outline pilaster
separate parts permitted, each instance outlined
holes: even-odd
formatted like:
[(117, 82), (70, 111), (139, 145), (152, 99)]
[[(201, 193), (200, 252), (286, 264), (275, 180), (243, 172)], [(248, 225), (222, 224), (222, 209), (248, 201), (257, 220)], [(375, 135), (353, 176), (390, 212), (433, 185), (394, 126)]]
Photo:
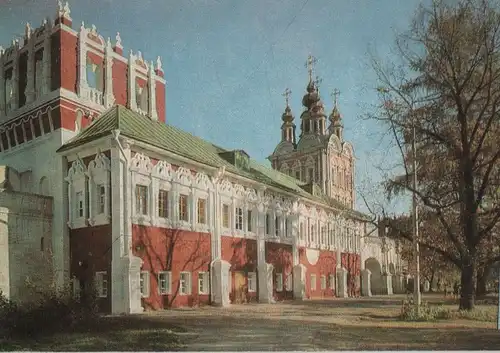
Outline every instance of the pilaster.
[(150, 100), (149, 109), (150, 111), (148, 112), (152, 120), (158, 120), (158, 116), (156, 106), (156, 74), (155, 74), (153, 62), (151, 61), (149, 68), (148, 77), (149, 82), (148, 86), (149, 91), (149, 95), (148, 95)]
[(5, 112), (5, 94), (4, 73), (4, 50), (1, 46), (0, 49), (0, 98), (0, 118)]
[(28, 51), (27, 62), (27, 73), (26, 96), (26, 104), (32, 103), (35, 99), (34, 72), (35, 72), (34, 67), (35, 63), (34, 56), (34, 41), (31, 37), (31, 29), (27, 28)]
[(19, 86), (19, 74), (18, 70), (19, 66), (18, 64), (19, 60), (18, 50), (19, 52), (19, 43), (18, 41), (14, 41), (13, 46), (13, 61), (12, 80), (13, 88), (12, 103), (11, 108), (9, 112), (16, 110), (19, 106), (18, 88)]
[(115, 100), (113, 90), (112, 65), (113, 67), (113, 57), (112, 55), (113, 51), (110, 39), (108, 38), (105, 51), (105, 83), (104, 92), (105, 90), (104, 103), (106, 108), (110, 108), (114, 104)]
[(86, 51), (87, 53), (86, 43), (87, 31), (83, 22), (82, 23), (78, 38), (78, 68), (79, 76), (78, 93), (80, 97), (85, 98), (88, 96), (88, 91), (89, 89), (87, 80), (86, 69)]
[(128, 67), (128, 106), (131, 110), (136, 111), (137, 111), (136, 93), (136, 85), (135, 87), (136, 76), (135, 57), (132, 51), (131, 50), (129, 54)]
[(43, 47), (43, 56), (42, 60), (43, 70), (43, 77), (42, 94), (50, 93), (51, 89), (51, 31), (52, 27), (50, 21), (44, 22), (45, 28), (45, 35)]

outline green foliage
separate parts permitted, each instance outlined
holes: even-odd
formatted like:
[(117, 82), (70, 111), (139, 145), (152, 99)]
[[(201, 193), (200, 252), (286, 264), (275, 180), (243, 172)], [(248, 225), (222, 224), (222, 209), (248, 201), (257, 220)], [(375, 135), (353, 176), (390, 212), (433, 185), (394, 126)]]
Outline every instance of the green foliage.
[(421, 305), (419, 309), (411, 299), (403, 301), (400, 314), (399, 319), (403, 321), (419, 321), (423, 322), (427, 321), (448, 320), (470, 320), (486, 322), (495, 322), (497, 319), (497, 310), (483, 309), (476, 308), (472, 310), (454, 310), (448, 309), (441, 305), (430, 305), (424, 301)]
[(97, 319), (97, 308), (94, 296), (87, 297), (84, 301), (74, 297), (69, 289), (60, 291), (52, 290), (48, 290), (40, 294), (40, 299), (30, 303), (16, 303), (8, 299), (0, 292), (0, 335), (5, 339), (17, 339), (21, 338), (32, 339), (45, 335), (53, 334), (57, 332), (73, 330), (86, 324), (90, 324)]
[(403, 302), (399, 318), (404, 321), (433, 321), (451, 318), (451, 311), (439, 305), (433, 306), (426, 303), (422, 303), (419, 308), (411, 301), (407, 301), (409, 300)]

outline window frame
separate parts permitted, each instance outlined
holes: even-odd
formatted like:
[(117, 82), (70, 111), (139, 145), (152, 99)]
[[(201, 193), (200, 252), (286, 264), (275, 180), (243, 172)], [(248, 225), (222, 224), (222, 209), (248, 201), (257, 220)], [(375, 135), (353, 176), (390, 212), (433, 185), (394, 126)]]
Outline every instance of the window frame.
[(288, 291), (288, 292), (293, 291), (293, 278), (292, 273), (288, 273), (285, 280), (285, 290)]
[[(145, 270), (141, 270), (140, 272), (140, 276), (139, 287), (142, 299), (143, 298), (149, 298), (150, 296), (150, 272)], [(146, 291), (143, 290), (146, 289)]]
[(230, 223), (230, 209), (229, 204), (225, 203), (223, 203), (222, 206), (222, 227), (226, 229), (229, 229)]
[(257, 273), (255, 272), (248, 272), (247, 277), (247, 288), (249, 293), (253, 293), (257, 291)]
[[(197, 210), (196, 214), (197, 218), (197, 224), (206, 225), (207, 225), (207, 198), (202, 197), (198, 197), (196, 206)], [(199, 206), (203, 205), (203, 207)]]
[[(136, 183), (135, 186), (135, 211), (136, 215), (144, 217), (149, 215), (149, 193), (150, 185), (145, 185), (141, 183)], [(141, 190), (145, 191), (143, 195), (140, 194), (140, 190)], [(143, 197), (146, 199), (142, 200), (142, 198)], [(142, 201), (144, 203), (141, 203), (141, 199)]]
[(235, 220), (234, 224), (235, 226), (235, 230), (240, 231), (240, 232), (243, 231), (244, 216), (243, 209), (241, 206), (235, 206), (234, 211), (234, 216), (235, 214), (234, 220)]
[(327, 282), (326, 275), (321, 275), (320, 278), (320, 286), (321, 290), (326, 290), (327, 288)]
[[(192, 277), (191, 272), (185, 271), (181, 271), (179, 274), (179, 289), (178, 291), (179, 295), (184, 296), (191, 295), (192, 293)], [(186, 288), (187, 292), (183, 292), (182, 287), (182, 283), (184, 282), (188, 282), (184, 284), (186, 284)], [(183, 275), (187, 275), (188, 276), (187, 280), (183, 279)]]
[(165, 220), (170, 218), (170, 210), (169, 203), (170, 195), (170, 191), (163, 188), (159, 188), (157, 194), (157, 195), (158, 218)]
[(282, 292), (283, 290), (283, 273), (279, 272), (278, 274), (278, 271), (275, 275), (276, 288), (276, 292)]
[[(178, 217), (179, 221), (186, 222), (190, 222), (189, 202), (189, 198), (190, 199), (188, 194), (180, 193), (179, 193), (177, 201), (178, 213)], [(181, 213), (183, 204), (184, 204), (184, 212), (182, 212)], [(182, 200), (186, 200), (183, 203)]]
[(210, 277), (209, 272), (205, 271), (199, 271), (198, 274), (198, 294), (203, 295), (209, 295), (210, 293), (210, 284), (209, 286)]
[(107, 298), (108, 296), (108, 276), (107, 271), (97, 271), (95, 274), (96, 291), (97, 293), (96, 294), (98, 298)]
[(316, 291), (317, 289), (317, 278), (316, 274), (311, 274), (310, 277), (310, 290), (312, 291)]
[[(171, 271), (159, 271), (157, 275), (157, 281), (158, 293), (160, 296), (165, 295), (171, 295), (172, 293), (172, 275)], [(161, 283), (165, 282), (166, 286), (165, 290), (162, 290), (162, 286)], [(162, 276), (166, 276), (164, 280), (162, 280)]]

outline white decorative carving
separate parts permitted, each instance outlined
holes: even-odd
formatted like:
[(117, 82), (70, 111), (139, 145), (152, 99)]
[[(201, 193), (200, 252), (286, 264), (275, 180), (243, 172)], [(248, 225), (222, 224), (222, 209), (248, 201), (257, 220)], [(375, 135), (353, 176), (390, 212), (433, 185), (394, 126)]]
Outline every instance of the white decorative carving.
[(162, 62), (160, 56), (158, 56), (156, 62), (156, 70), (160, 72), (163, 72), (162, 66)]
[(193, 182), (196, 187), (202, 190), (208, 190), (213, 188), (212, 182), (210, 180), (208, 176), (204, 173), (199, 172), (196, 175)]
[(89, 174), (93, 174), (97, 172), (108, 171), (110, 170), (110, 160), (102, 153), (98, 153), (95, 159), (90, 162), (89, 164), (88, 171), (89, 169)]
[(234, 184), (234, 195), (238, 198), (244, 198), (245, 196), (245, 189), (242, 185), (238, 184)]
[(116, 40), (115, 46), (119, 48), (123, 48), (122, 45), (122, 40), (119, 32), (117, 32), (117, 34), (115, 38)]
[(190, 186), (192, 182), (193, 177), (191, 171), (188, 169), (183, 167), (179, 167), (174, 173), (174, 180), (179, 183), (183, 185)]
[(245, 200), (250, 203), (254, 203), (258, 201), (258, 197), (256, 192), (255, 189), (251, 188), (247, 188), (245, 191)]
[(86, 172), (86, 168), (83, 164), (80, 159), (76, 159), (72, 164), (69, 170), (68, 171), (68, 175), (67, 180), (72, 180), (76, 179), (80, 177), (84, 177)]
[(145, 156), (145, 155), (140, 153), (136, 153), (132, 159), (131, 162), (131, 170), (137, 171), (144, 174), (148, 174), (151, 173), (153, 165), (152, 164), (149, 157)]
[(173, 176), (173, 172), (172, 168), (170, 164), (164, 161), (158, 161), (154, 167), (152, 171), (152, 174), (160, 179), (171, 180)]
[(222, 179), (224, 180), (220, 181), (219, 186), (220, 193), (228, 195), (232, 195), (234, 188), (232, 183), (226, 179)]

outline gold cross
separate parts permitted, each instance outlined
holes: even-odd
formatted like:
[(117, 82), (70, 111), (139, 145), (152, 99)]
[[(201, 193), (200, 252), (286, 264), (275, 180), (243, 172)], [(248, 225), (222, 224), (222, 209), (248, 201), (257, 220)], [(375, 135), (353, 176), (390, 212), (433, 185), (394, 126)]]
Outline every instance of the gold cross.
[(340, 92), (337, 88), (335, 89), (334, 89), (331, 95), (334, 101), (334, 105), (336, 108), (337, 104), (337, 99), (340, 94)]
[(285, 98), (286, 102), (286, 106), (289, 106), (289, 98), (292, 92), (289, 88), (286, 88), (283, 94), (282, 94)]
[(317, 61), (317, 59), (311, 55), (309, 55), (305, 66), (308, 68), (309, 75), (310, 81), (312, 81), (313, 67), (314, 65)]

